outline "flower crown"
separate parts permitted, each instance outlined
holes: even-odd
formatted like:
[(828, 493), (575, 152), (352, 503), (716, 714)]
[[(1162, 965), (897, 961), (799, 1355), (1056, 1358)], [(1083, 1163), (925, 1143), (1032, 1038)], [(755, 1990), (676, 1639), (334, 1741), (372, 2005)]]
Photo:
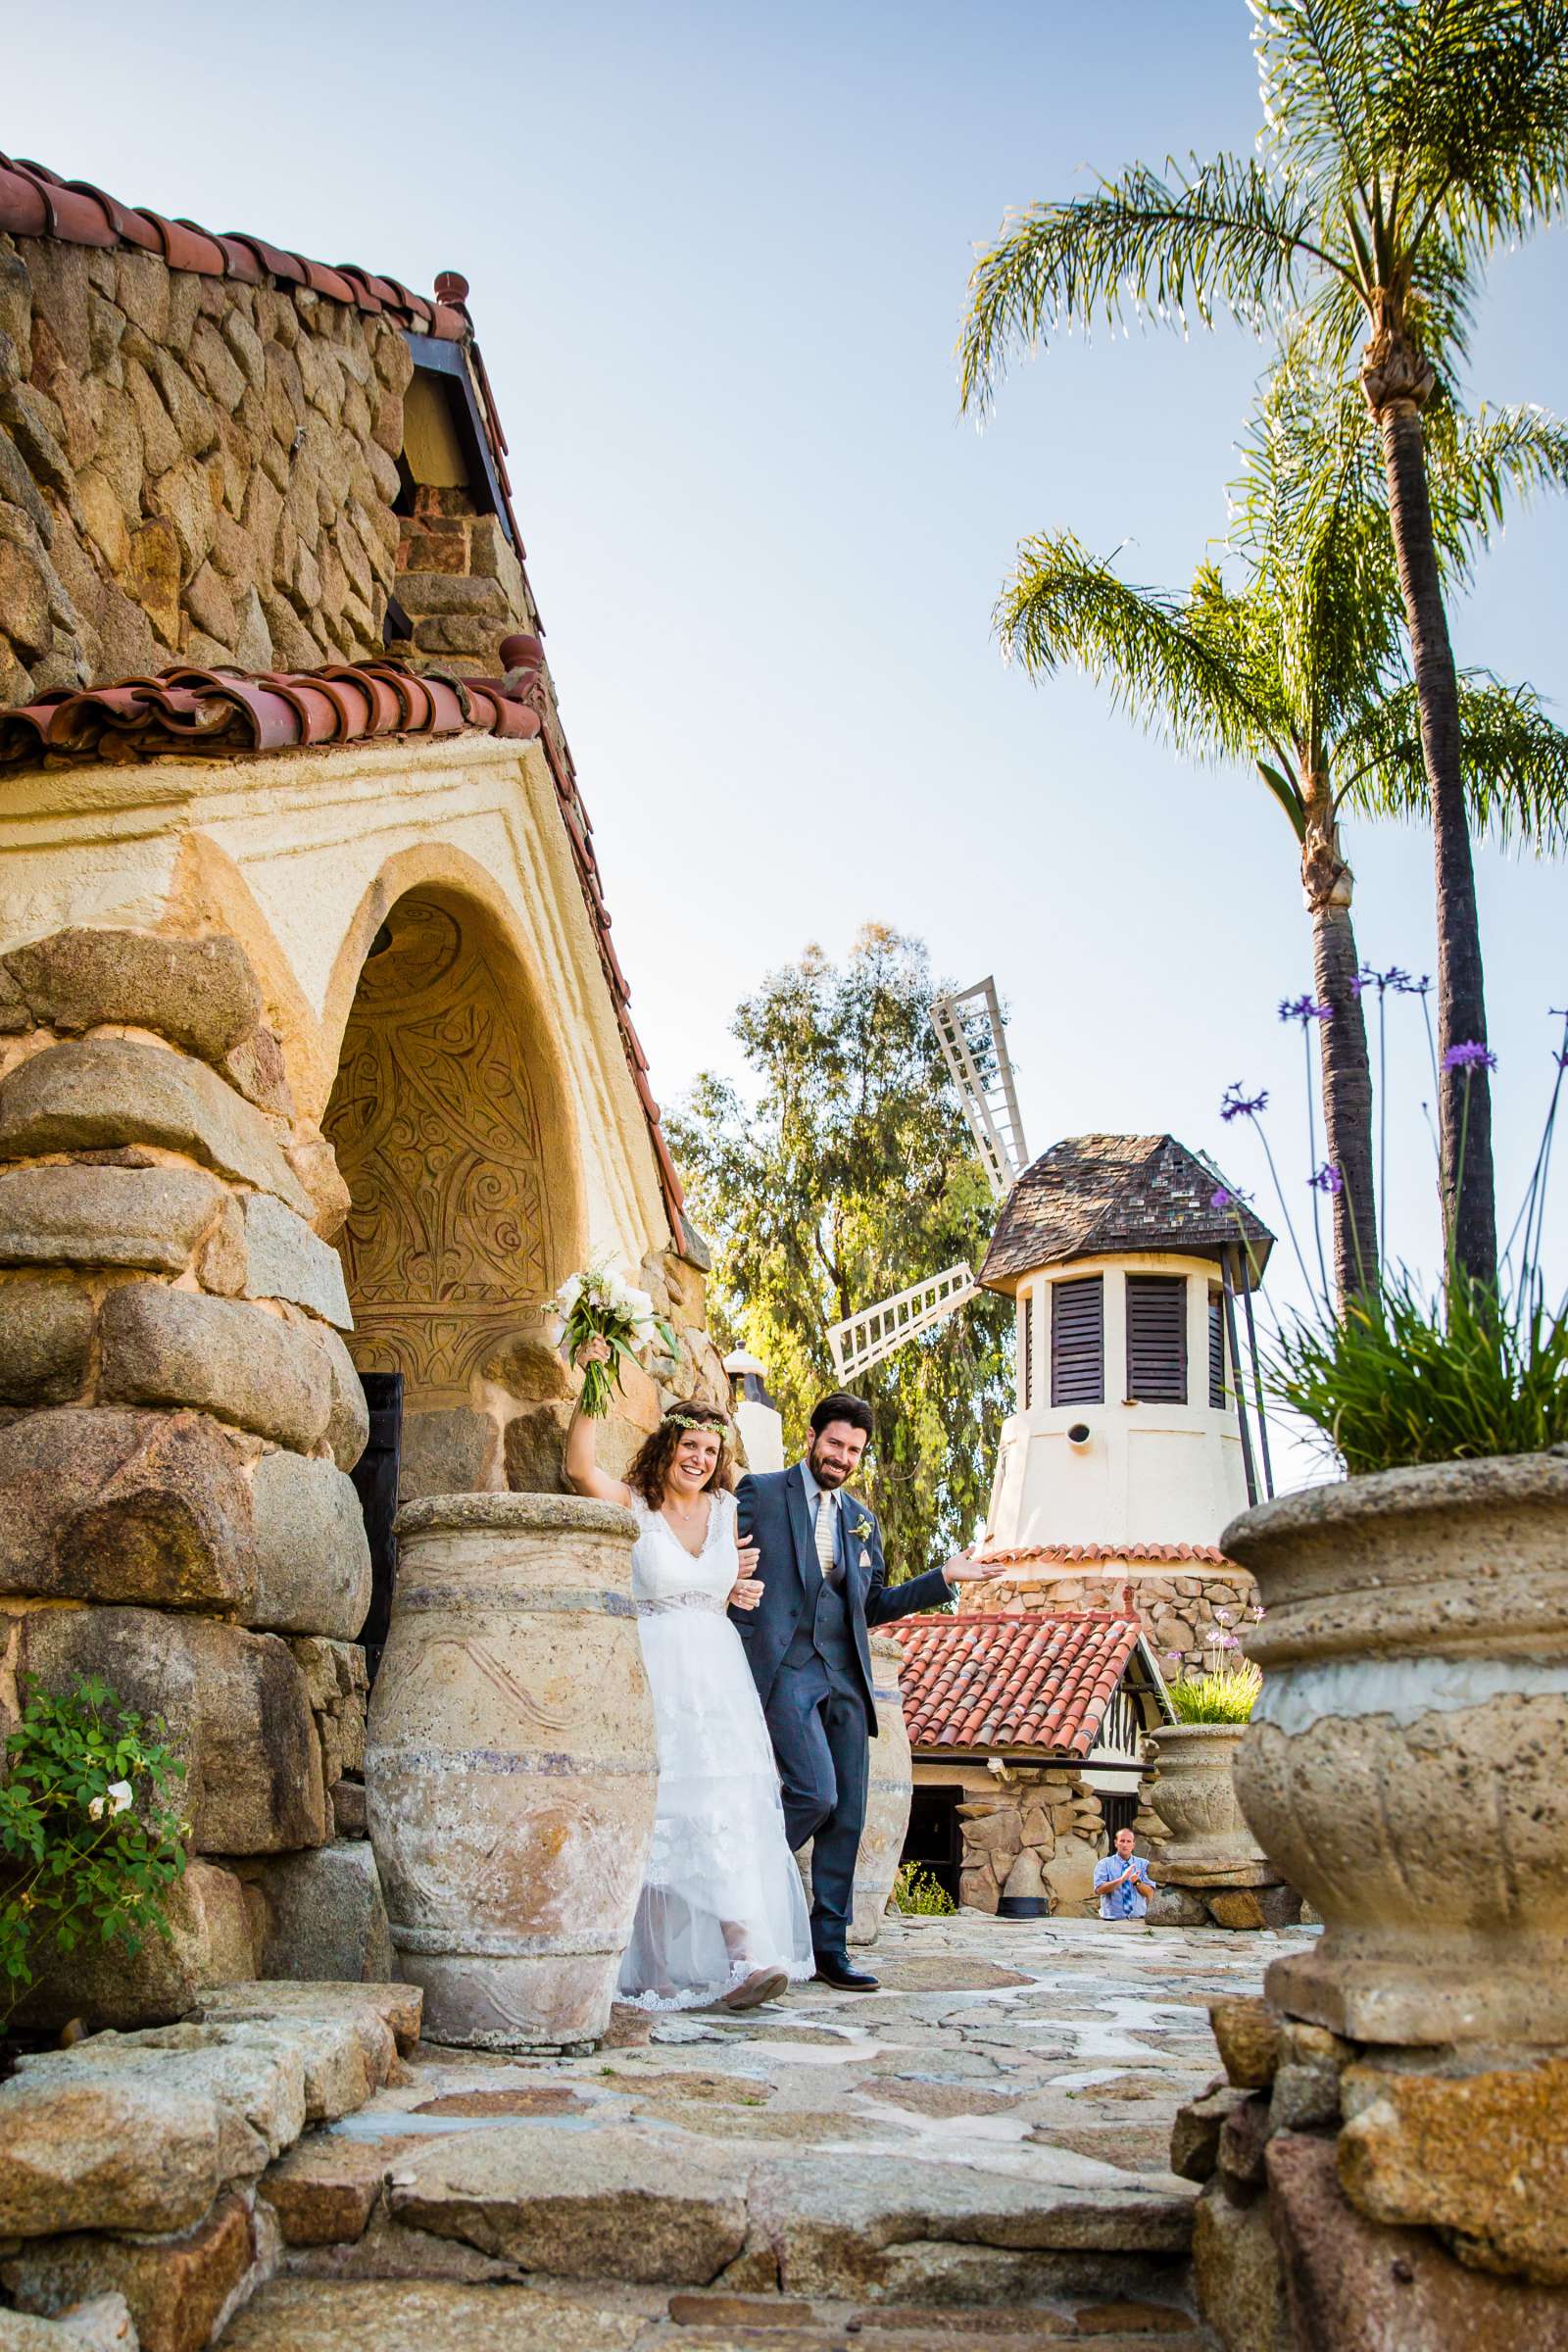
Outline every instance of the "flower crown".
[(723, 1437), (728, 1436), (728, 1425), (720, 1419), (699, 1418), (678, 1412), (669, 1412), (663, 1416), (666, 1424), (685, 1430), (706, 1432)]

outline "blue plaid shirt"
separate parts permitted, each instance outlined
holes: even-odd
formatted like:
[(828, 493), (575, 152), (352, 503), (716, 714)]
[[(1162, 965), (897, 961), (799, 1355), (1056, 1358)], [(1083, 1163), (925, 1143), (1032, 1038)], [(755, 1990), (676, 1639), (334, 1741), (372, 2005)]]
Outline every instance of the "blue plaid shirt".
[[(1122, 1878), (1129, 1866), (1119, 1855), (1113, 1853), (1096, 1864), (1093, 1886), (1100, 1895), (1100, 1916), (1115, 1920), (1144, 1918), (1147, 1913), (1148, 1903), (1135, 1879), (1117, 1886), (1110, 1883)], [(1147, 1878), (1147, 1866), (1140, 1863), (1140, 1876)], [(1140, 1860), (1135, 1855), (1128, 1860)]]

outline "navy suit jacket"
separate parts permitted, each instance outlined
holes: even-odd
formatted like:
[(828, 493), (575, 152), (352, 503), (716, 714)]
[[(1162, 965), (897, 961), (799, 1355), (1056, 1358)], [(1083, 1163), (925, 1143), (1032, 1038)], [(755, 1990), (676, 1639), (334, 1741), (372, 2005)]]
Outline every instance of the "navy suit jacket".
[[(783, 1471), (745, 1476), (737, 1488), (740, 1538), (758, 1543), (763, 1597), (755, 1611), (730, 1610), (743, 1641), (760, 1696), (765, 1706), (786, 1651), (821, 1580), (804, 1481), (798, 1463)], [(876, 1516), (861, 1499), (843, 1490), (838, 1514), (840, 1564), (845, 1570), (847, 1610), (871, 1735), (876, 1727), (868, 1629), (922, 1609), (942, 1607), (953, 1595), (940, 1568), (890, 1589)], [(865, 1534), (854, 1533), (864, 1522)]]

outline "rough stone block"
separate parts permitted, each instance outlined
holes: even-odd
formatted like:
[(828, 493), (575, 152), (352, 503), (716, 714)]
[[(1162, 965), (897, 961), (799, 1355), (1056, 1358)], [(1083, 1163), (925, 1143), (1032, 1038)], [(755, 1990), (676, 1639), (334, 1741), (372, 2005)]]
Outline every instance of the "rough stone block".
[(45, 1049), (15, 1067), (0, 1083), (0, 1158), (12, 1159), (146, 1143), (184, 1153), (227, 1176), (277, 1196), (308, 1217), (312, 1200), (282, 1152), (268, 1118), (201, 1061), (172, 1050), (129, 1039), (89, 1038)]
[(1256, 2189), (1264, 2183), (1263, 2156), (1270, 2130), (1269, 2098), (1261, 2093), (1248, 2093), (1233, 2106), (1222, 2127), (1218, 2145), (1218, 2170), (1226, 2181), (1245, 2191)]
[(367, 1808), (365, 1788), (362, 1781), (341, 1777), (328, 1790), (335, 1838), (363, 1838), (367, 1836)]
[(326, 1323), (315, 1323), (304, 1333), (324, 1360), (329, 1388), (329, 1409), (325, 1435), (331, 1454), (340, 1470), (351, 1472), (368, 1443), (369, 1415), (364, 1388), (354, 1361), (340, 1336)]
[(41, 1406), (65, 1403), (79, 1395), (86, 1376), (95, 1318), (90, 1298), (71, 1281), (22, 1275), (0, 1285), (0, 1402)]
[(430, 1494), (478, 1491), (488, 1487), (497, 1439), (496, 1423), (487, 1415), (460, 1406), (447, 1409), (406, 1413), (402, 1424), (399, 1500), (406, 1502)]
[(369, 2141), (320, 2134), (309, 2136), (270, 2168), (259, 2185), (259, 2194), (275, 2211), (286, 2245), (349, 2245), (362, 2237), (384, 2188), (388, 2172), (401, 2152), (417, 2143), (414, 2135), (394, 2135)]
[(1206, 1905), (1214, 1925), (1234, 1931), (1261, 1931), (1267, 1924), (1263, 1911), (1255, 1893), (1248, 1888), (1220, 1888), (1206, 1894)]
[(224, 2306), (252, 2266), (253, 2244), (249, 2212), (238, 2196), (223, 2197), (195, 2229), (177, 2237), (132, 2239), (104, 2236), (94, 2232), (29, 2241), (18, 2256), (0, 2267), (0, 2274), (22, 2309), (48, 2314), (89, 2297), (115, 2291), (123, 2295), (137, 2328), (142, 2352), (202, 2352)]
[(28, 2237), (87, 2229), (164, 2231), (183, 2229), (202, 2217), (226, 2180), (258, 2172), (267, 2161), (268, 2147), (237, 2111), (185, 2082), (164, 2084), (153, 2076), (82, 2068), (22, 2071), (0, 2087), (0, 2133), (7, 2159), (0, 2171), (0, 2233)]
[(1336, 2175), (1335, 2143), (1306, 2134), (1276, 2135), (1267, 2148), (1268, 2209), (1283, 2264), (1294, 2334), (1288, 2341), (1320, 2352), (1568, 2352), (1568, 2300), (1559, 2289), (1539, 2287), (1466, 2269), (1426, 2230), (1390, 2228), (1367, 2220), (1344, 2195)]
[(1568, 2286), (1568, 2059), (1554, 2056), (1534, 2067), (1482, 2072), (1460, 2078), (1389, 2072), (1360, 2064), (1347, 2069), (1340, 2086), (1348, 2121), (1339, 2138), (1340, 2186), (1369, 2220), (1387, 2225), (1435, 2227), (1450, 2236), (1463, 2260), (1480, 2269), (1521, 2276), (1542, 2286)]
[(1201, 1927), (1207, 1925), (1208, 1913), (1202, 1898), (1195, 1890), (1175, 1886), (1158, 1886), (1148, 1904), (1147, 1919), (1150, 1926), (1183, 1927)]
[(342, 1261), (335, 1248), (318, 1238), (308, 1223), (270, 1194), (252, 1194), (243, 1202), (246, 1266), (243, 1288), (248, 1298), (288, 1300), (308, 1308), (325, 1322), (343, 1329), (352, 1328), (352, 1315), (343, 1277)]
[(1202, 2182), (1210, 2179), (1219, 2165), (1220, 2134), (1235, 2110), (1250, 2096), (1249, 2092), (1227, 2085), (1179, 2107), (1172, 2130), (1169, 2162), (1171, 2171), (1179, 2177)]
[(368, 1691), (366, 1653), (357, 1642), (314, 1636), (292, 1639), (289, 1646), (304, 1679), (323, 1759), (323, 1774), (329, 1789), (346, 1775), (363, 1777)]
[(29, 1609), (13, 1617), (10, 1659), (17, 1672), (33, 1672), (51, 1691), (69, 1688), (76, 1676), (99, 1675), (129, 1710), (166, 1718), (170, 1748), (187, 1765), (181, 1804), (192, 1825), (191, 1848), (199, 1854), (255, 1855), (321, 1844), (328, 1833), (320, 1752), (303, 1675), (284, 1641), (206, 1619), (129, 1607)]
[(53, 1165), (0, 1172), (0, 1265), (54, 1264), (129, 1267), (179, 1274), (229, 1198), (223, 1185), (197, 1170), (74, 1165)]
[(1270, 2086), (1279, 2060), (1281, 2020), (1279, 2013), (1259, 1996), (1232, 1995), (1208, 2003), (1209, 2021), (1229, 2082), (1245, 2089), (1266, 2089)]
[(111, 1023), (148, 1028), (211, 1061), (220, 1061), (262, 1019), (262, 1004), (254, 973), (237, 940), (221, 935), (199, 940), (173, 939), (123, 929), (69, 929), (10, 952), (3, 964), (41, 1024), (70, 1033)]
[(282, 1451), (266, 1455), (256, 1466), (250, 1487), (255, 1532), (256, 1588), (248, 1622), (267, 1630), (323, 1635), (351, 1642), (360, 1633), (369, 1604), (371, 1565), (363, 1513), (352, 1482), (332, 1462)]
[(58, 2318), (44, 2320), (13, 2311), (3, 2314), (3, 2352), (138, 2352), (139, 2339), (129, 2308), (122, 2294), (99, 2295), (64, 2308)]
[(567, 1493), (564, 1462), (564, 1429), (570, 1407), (541, 1403), (509, 1419), (504, 1431), (504, 1457), (508, 1488), (514, 1492), (539, 1493)]
[(1261, 2200), (1240, 2208), (1223, 2195), (1217, 2182), (1206, 2189), (1194, 2208), (1192, 2253), (1195, 2291), (1200, 2308), (1227, 2352), (1293, 2352), (1298, 2341), (1317, 2344), (1318, 2338), (1297, 2339), (1292, 2333), (1281, 2262), (1271, 2230), (1267, 2205)]
[(101, 1395), (110, 1401), (196, 1406), (299, 1449), (308, 1449), (327, 1432), (332, 1406), (329, 1370), (313, 1337), (259, 1307), (150, 1283), (130, 1283), (113, 1290), (100, 1312)]
[(247, 1878), (264, 1895), (267, 1917), (258, 1972), (262, 1978), (302, 1982), (384, 1983), (393, 1976), (394, 1954), (372, 1848), (365, 1840), (343, 1840), (306, 1852), (247, 1866)]
[(40, 1954), (37, 1981), (17, 2011), (17, 2022), (27, 2027), (59, 2027), (78, 2017), (91, 2028), (134, 2029), (170, 2023), (188, 2015), (208, 1989), (220, 1984), (250, 1980), (256, 1975), (256, 1958), (243, 1887), (230, 1871), (191, 1858), (182, 1877), (169, 1887), (165, 1908), (169, 1939), (150, 1930), (133, 1955), (118, 1942), (106, 1946), (90, 1936), (68, 1955)]
[(100, 1407), (69, 1407), (31, 1413), (0, 1433), (0, 1592), (244, 1613), (255, 1593), (250, 1494), (227, 1440), (216, 1422), (192, 1412), (163, 1413)]

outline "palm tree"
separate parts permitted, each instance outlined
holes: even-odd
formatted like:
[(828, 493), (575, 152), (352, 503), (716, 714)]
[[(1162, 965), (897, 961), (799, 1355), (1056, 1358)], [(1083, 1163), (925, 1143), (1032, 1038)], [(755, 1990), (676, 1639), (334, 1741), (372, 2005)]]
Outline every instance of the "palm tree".
[[(1185, 597), (1135, 586), (1066, 532), (1026, 539), (996, 610), (1004, 648), (1037, 679), (1069, 662), (1110, 684), (1115, 703), (1188, 756), (1251, 763), (1293, 827), (1312, 935), (1315, 996), (1331, 1016), (1320, 1027), (1321, 1089), (1327, 1154), (1341, 1188), (1332, 1199), (1334, 1284), (1342, 1301), (1378, 1281), (1371, 1079), (1351, 910), (1352, 879), (1340, 837), (1341, 814), (1427, 813), (1419, 726), (1402, 644), (1400, 585), (1392, 555), (1372, 426), (1360, 395), (1324, 383), (1298, 354), (1289, 355), (1270, 384), (1245, 450), (1244, 475), (1232, 487), (1234, 586), (1216, 562), (1201, 564)], [(1568, 737), (1545, 717), (1534, 694), (1477, 672), (1459, 680), (1470, 817), (1480, 828), (1544, 852), (1568, 844)], [(1525, 489), (1568, 472), (1568, 428), (1533, 411), (1483, 412), (1473, 422), (1446, 411), (1434, 442), (1432, 511), (1444, 569), (1463, 573), (1510, 486)]]
[[(1257, 160), (1224, 156), (1162, 175), (1140, 163), (1077, 200), (1035, 205), (976, 264), (961, 342), (963, 405), (984, 410), (1013, 351), (1037, 349), (1050, 332), (1141, 312), (1165, 323), (1211, 322), (1220, 310), (1259, 330), (1301, 317), (1345, 383), (1355, 368), (1381, 446), (1433, 832), (1437, 902), (1439, 1042), (1443, 1054), (1487, 1038), (1482, 960), (1463, 782), (1461, 697), (1448, 633), (1431, 504), (1424, 417), (1463, 366), (1470, 309), (1491, 251), (1562, 213), (1568, 198), (1568, 0), (1252, 0), (1263, 117)], [(1489, 1084), (1484, 1066), (1445, 1068), (1440, 1089), (1443, 1203), (1449, 1263), (1482, 1284), (1495, 1277), (1496, 1248)]]

